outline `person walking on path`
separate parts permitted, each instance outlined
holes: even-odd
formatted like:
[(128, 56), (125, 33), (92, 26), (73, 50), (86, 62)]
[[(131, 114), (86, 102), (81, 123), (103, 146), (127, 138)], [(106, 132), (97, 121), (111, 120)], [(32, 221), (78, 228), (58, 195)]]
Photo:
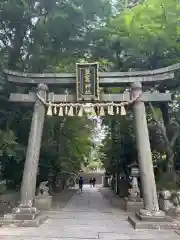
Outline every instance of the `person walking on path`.
[(84, 177), (80, 176), (79, 181), (79, 189), (80, 193), (82, 193), (83, 185), (83, 178)]
[(92, 187), (93, 183), (93, 179), (91, 177), (89, 183), (90, 183), (90, 187)]
[(96, 178), (93, 178), (93, 182), (92, 180), (93, 184), (93, 187), (95, 187), (96, 182)]

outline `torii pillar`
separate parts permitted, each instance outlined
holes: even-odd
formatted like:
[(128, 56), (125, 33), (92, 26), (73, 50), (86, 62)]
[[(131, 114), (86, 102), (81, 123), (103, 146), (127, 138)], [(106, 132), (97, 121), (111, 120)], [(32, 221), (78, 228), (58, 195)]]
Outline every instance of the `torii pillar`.
[[(20, 226), (36, 226), (42, 223), (46, 218), (46, 217), (40, 215), (38, 210), (33, 206), (34, 202), (35, 193), (36, 187), (36, 183), (38, 167), (40, 150), (41, 146), (41, 141), (44, 123), (45, 115), (45, 107), (41, 101), (37, 98), (34, 105), (34, 110), (32, 119), (30, 132), (25, 163), (21, 188), (21, 201), (19, 207), (13, 209), (13, 213), (16, 221), (20, 220), (19, 221)], [(48, 89), (47, 85), (43, 84), (39, 84), (37, 90), (38, 94), (44, 99), (48, 98), (47, 97), (47, 93)]]
[[(140, 98), (135, 101), (133, 105), (134, 121), (138, 156), (140, 172), (140, 178), (142, 187), (142, 191), (144, 204), (144, 209), (140, 209), (140, 211), (136, 213), (136, 217), (129, 217), (129, 220), (134, 227), (135, 228), (157, 228), (161, 228), (165, 222), (171, 221), (171, 219), (165, 216), (165, 213), (159, 209), (158, 199), (157, 194), (155, 178), (154, 173), (152, 157), (148, 129), (146, 115), (145, 104)], [(132, 92), (132, 98), (139, 96), (140, 93), (142, 93), (142, 84), (139, 82), (131, 84), (132, 89), (131, 94)]]

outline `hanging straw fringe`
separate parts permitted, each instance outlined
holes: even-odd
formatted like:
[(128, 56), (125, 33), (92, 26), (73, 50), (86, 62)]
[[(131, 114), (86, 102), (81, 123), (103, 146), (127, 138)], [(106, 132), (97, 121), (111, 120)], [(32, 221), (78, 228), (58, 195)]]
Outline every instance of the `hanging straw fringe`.
[(74, 111), (72, 106), (71, 105), (68, 113), (68, 116), (74, 116)]
[(52, 116), (52, 106), (50, 104), (47, 111), (47, 115), (49, 116)]
[(116, 113), (118, 116), (119, 112), (119, 107), (117, 105), (116, 109)]
[(62, 105), (59, 109), (59, 114), (57, 115), (62, 116), (64, 115), (63, 110), (63, 108)]
[(65, 109), (65, 115), (68, 115), (68, 106), (66, 104)]
[[(67, 104), (66, 99), (65, 100), (66, 103), (54, 104), (56, 103), (46, 102), (37, 92), (37, 98), (48, 108), (47, 110), (47, 114), (48, 116), (52, 116), (54, 112), (55, 116), (58, 113), (58, 117), (59, 116), (63, 116), (66, 115), (70, 116), (74, 116), (74, 107), (76, 110), (76, 114), (80, 117), (82, 117), (84, 113), (84, 107), (88, 104), (86, 103), (68, 103)], [(107, 111), (109, 115), (114, 115), (114, 107), (116, 110), (115, 114), (117, 114), (117, 116), (120, 112), (120, 115), (124, 116), (126, 115), (126, 111), (125, 106), (133, 103), (138, 100), (141, 96), (142, 95), (142, 91), (135, 97), (129, 101), (128, 102), (116, 103), (91, 103), (91, 115), (96, 117), (98, 112), (99, 117), (100, 116), (105, 116), (105, 110), (103, 109), (107, 108)], [(57, 110), (57, 109), (58, 107), (59, 109), (59, 114)], [(97, 108), (97, 114), (96, 112), (96, 107)], [(69, 112), (68, 110), (69, 108)], [(79, 108), (79, 112), (78, 110)]]
[(114, 111), (113, 106), (108, 106), (108, 114), (112, 116), (113, 114), (114, 116)]
[(126, 111), (124, 106), (122, 104), (121, 109), (121, 116), (125, 116), (126, 115)]
[(104, 107), (100, 107), (100, 110), (99, 115), (101, 116), (105, 116), (105, 114)]
[(83, 115), (83, 111), (84, 111), (82, 107), (80, 107), (78, 114), (79, 117), (82, 117)]
[(57, 106), (55, 106), (54, 109), (54, 113), (56, 116), (57, 112)]

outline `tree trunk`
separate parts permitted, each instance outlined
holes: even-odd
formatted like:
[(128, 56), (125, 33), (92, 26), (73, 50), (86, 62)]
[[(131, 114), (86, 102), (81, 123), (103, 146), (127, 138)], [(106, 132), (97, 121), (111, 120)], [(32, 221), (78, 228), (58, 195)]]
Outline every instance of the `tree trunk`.
[(15, 33), (14, 39), (13, 39), (11, 44), (12, 46), (9, 51), (9, 55), (8, 68), (14, 70), (16, 70), (17, 64), (20, 58), (21, 54), (21, 49), (23, 45), (24, 38), (26, 34), (28, 26), (28, 25), (24, 24), (24, 26), (20, 25), (16, 28), (16, 32)]
[[(168, 111), (168, 103), (166, 102), (162, 102), (164, 103), (160, 103), (160, 107), (162, 114), (163, 121), (166, 128), (167, 128), (167, 127), (170, 123), (170, 119)], [(159, 92), (161, 93), (165, 93), (166, 91), (164, 87), (159, 87)]]
[(170, 180), (171, 178), (175, 183), (176, 181), (176, 173), (174, 163), (174, 153), (170, 146), (168, 147), (167, 148), (166, 166), (166, 172)]
[[(166, 172), (168, 175), (170, 180), (171, 178), (174, 182), (176, 179), (176, 173), (174, 163), (174, 154), (173, 147), (174, 145), (179, 132), (179, 128), (175, 133), (171, 140), (171, 142), (169, 139), (167, 135), (166, 128), (165, 124), (161, 122), (158, 118), (154, 109), (151, 103), (149, 105), (151, 109), (153, 117), (153, 118), (157, 124), (160, 129), (162, 134), (164, 138), (166, 149)], [(167, 116), (168, 114), (166, 111), (165, 115)], [(165, 120), (167, 124), (167, 117)], [(168, 117), (169, 119), (169, 116)], [(169, 120), (168, 121), (169, 123)]]
[[(168, 175), (173, 177), (173, 176), (177, 175), (176, 174), (174, 166), (174, 153), (171, 146), (170, 145), (170, 141), (169, 144), (167, 146), (166, 164), (166, 171)], [(163, 120), (165, 129), (166, 131), (167, 138), (169, 139), (168, 132), (167, 133), (167, 128), (170, 124), (170, 119), (168, 111), (168, 103), (160, 103), (160, 108), (162, 115)], [(166, 91), (164, 87), (159, 87), (159, 92), (161, 93), (165, 93)]]

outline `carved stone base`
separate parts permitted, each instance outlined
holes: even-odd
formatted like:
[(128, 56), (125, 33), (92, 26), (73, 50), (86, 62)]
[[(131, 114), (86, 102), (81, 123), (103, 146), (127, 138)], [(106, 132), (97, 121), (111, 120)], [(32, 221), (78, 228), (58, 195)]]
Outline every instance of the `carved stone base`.
[(142, 215), (138, 212), (137, 211), (135, 215), (139, 220), (149, 222), (147, 221), (152, 222), (172, 222), (173, 220), (171, 217), (167, 216), (163, 215), (165, 216), (150, 216)]
[(159, 229), (157, 230), (162, 229), (180, 229), (180, 223), (175, 221), (167, 222), (161, 222), (147, 221), (143, 221), (139, 220), (136, 216), (130, 216), (129, 215), (128, 220), (135, 230), (136, 229)]
[(40, 210), (50, 210), (52, 205), (52, 196), (48, 196), (40, 195), (39, 196), (35, 196), (34, 203), (36, 208)]
[(32, 220), (36, 218), (40, 213), (40, 211), (38, 211), (36, 207), (30, 207), (21, 206), (17, 207), (12, 210), (13, 218), (16, 220)]
[(129, 212), (136, 212), (140, 210), (142, 207), (143, 209), (143, 200), (141, 199), (133, 199), (133, 200), (128, 198), (124, 198), (124, 209)]
[(14, 218), (13, 213), (11, 218), (10, 216), (8, 219), (2, 218), (0, 220), (0, 226), (3, 227), (38, 227), (45, 222), (48, 218), (47, 216), (39, 214), (35, 219), (23, 220), (25, 219), (18, 220)]
[(136, 213), (135, 216), (130, 216), (129, 215), (128, 220), (135, 230), (136, 229), (180, 229), (180, 222), (175, 221), (174, 219), (170, 217), (165, 215), (162, 211), (160, 211), (154, 214), (150, 215), (141, 214), (141, 210), (140, 212)]
[(47, 220), (47, 216), (43, 215), (40, 214), (40, 210), (39, 212), (36, 207), (20, 206), (16, 208), (15, 207), (12, 211), (12, 214), (6, 214), (3, 216), (5, 217), (0, 219), (0, 225), (3, 226), (10, 226), (15, 227), (13, 226), (20, 227), (37, 227), (45, 221)]

